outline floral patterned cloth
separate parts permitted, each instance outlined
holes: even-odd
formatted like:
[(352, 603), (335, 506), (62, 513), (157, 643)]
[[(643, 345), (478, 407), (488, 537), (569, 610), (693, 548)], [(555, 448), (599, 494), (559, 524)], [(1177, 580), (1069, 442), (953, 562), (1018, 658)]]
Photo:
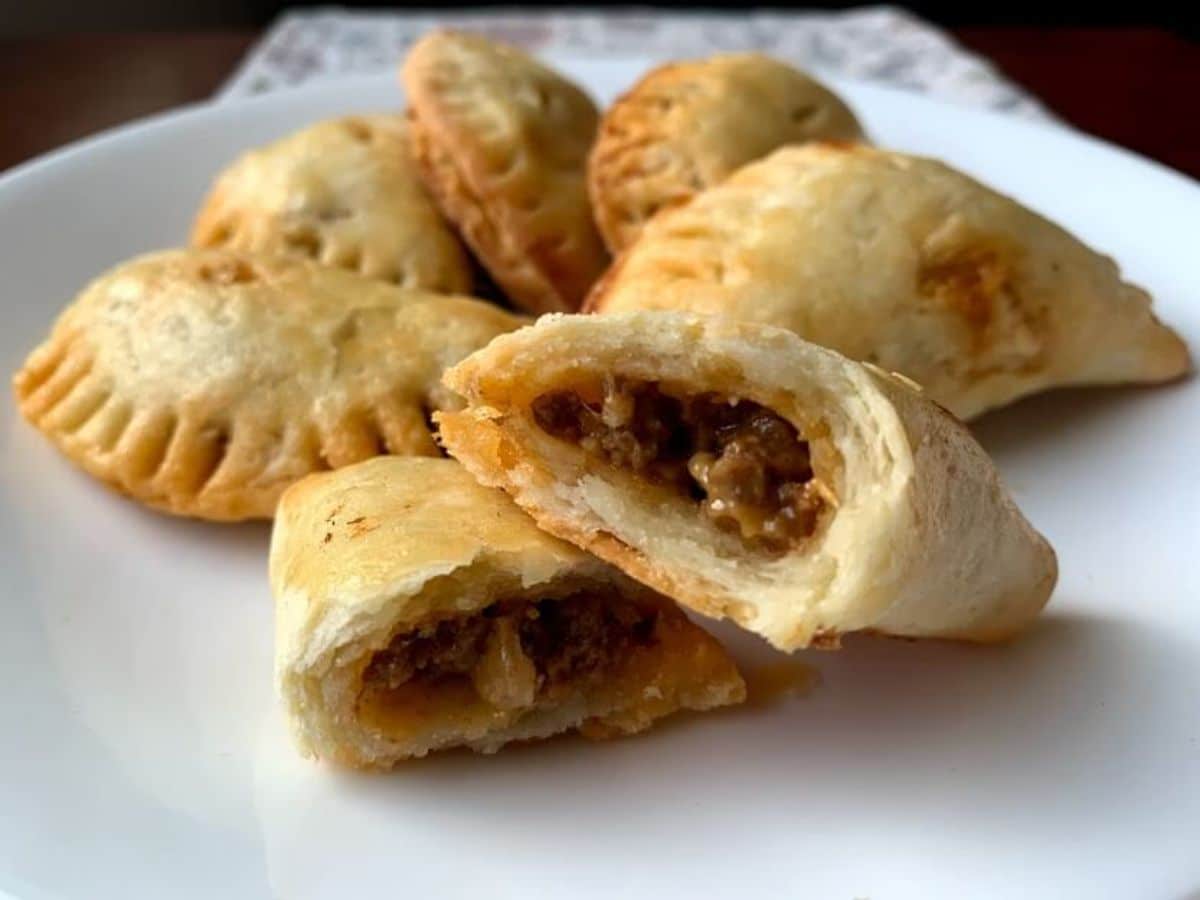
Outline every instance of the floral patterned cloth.
[(720, 51), (761, 50), (805, 67), (922, 92), (947, 100), (1045, 120), (1052, 117), (1037, 100), (1003, 77), (991, 63), (965, 50), (940, 30), (899, 7), (875, 6), (840, 12), (767, 12), (683, 14), (646, 11), (472, 11), (396, 12), (329, 9), (287, 11), (274, 24), (219, 93), (220, 98), (245, 96), (332, 75), (368, 74), (390, 70), (421, 35), (438, 26), (478, 31), (539, 53), (587, 56), (630, 56), (665, 59), (704, 55)]

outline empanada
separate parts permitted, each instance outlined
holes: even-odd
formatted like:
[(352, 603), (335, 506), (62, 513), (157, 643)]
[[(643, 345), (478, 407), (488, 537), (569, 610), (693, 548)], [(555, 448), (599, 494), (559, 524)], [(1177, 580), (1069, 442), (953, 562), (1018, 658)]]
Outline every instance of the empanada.
[(438, 204), (512, 303), (532, 313), (576, 310), (608, 259), (590, 212), (585, 179), (585, 158), (595, 133), (598, 114), (591, 100), (576, 86), (519, 51), (472, 35), (437, 31), (414, 45), (403, 67), (403, 81), (408, 100), (413, 154)]
[(862, 130), (850, 109), (827, 88), (804, 73), (759, 53), (738, 53), (664, 65), (651, 71), (604, 113), (588, 163), (588, 186), (599, 229), (610, 252), (616, 253), (632, 243), (646, 221), (659, 210), (685, 202), (701, 190), (719, 183), (735, 170), (781, 146), (818, 139), (848, 141), (863, 140)]
[(596, 559), (544, 533), (501, 492), (480, 486), (455, 461), (380, 458), (303, 480), (283, 495), (270, 553), (270, 579), (276, 598), (276, 659), (278, 686), (299, 744), (306, 753), (357, 767), (381, 767), (455, 745), (491, 753), (510, 741), (534, 739), (577, 728), (592, 737), (643, 731), (659, 718), (680, 709), (706, 709), (742, 701), (745, 685), (721, 647), (668, 601)]
[(589, 298), (588, 308), (602, 312), (671, 308), (785, 326), (806, 339), (910, 377), (923, 385), (930, 397), (965, 419), (1034, 392), (1063, 385), (1163, 381), (1185, 373), (1190, 365), (1185, 343), (1152, 315), (1147, 292), (1122, 281), (1116, 265), (1046, 219), (938, 162), (871, 148), (812, 144), (779, 150), (649, 224)]
[(470, 292), (472, 284), (471, 267), (467, 255), (429, 197), (409, 155), (407, 131), (403, 116), (380, 114), (320, 122), (265, 147), (245, 154), (218, 177), (193, 226), (192, 245), (200, 247), (222, 247), (259, 253), (296, 255), (407, 287), (446, 293)]
[(149, 505), (171, 513), (218, 520), (270, 517), (281, 490), (308, 472), (342, 466), (382, 453), (438, 455), (428, 415), (458, 402), (439, 382), (443, 369), (521, 321), (483, 302), (408, 290), (307, 261), (224, 250), (174, 250), (145, 256), (116, 267), (90, 284), (60, 316), (46, 342), (32, 352), (13, 381), (20, 411), (71, 459), (101, 481)]
[(483, 483), (503, 488), (547, 530), (595, 553), (661, 592), (705, 614), (729, 617), (784, 650), (836, 642), (838, 635), (861, 629), (908, 637), (938, 637), (988, 641), (1010, 636), (1030, 623), (1046, 602), (1056, 580), (1055, 554), (1009, 499), (990, 460), (961, 423), (926, 398), (911, 383), (807, 342), (786, 330), (710, 316), (665, 312), (641, 312), (600, 316), (555, 316), (496, 340), (446, 373), (447, 384), (467, 397), (467, 409), (437, 415), (443, 444)]

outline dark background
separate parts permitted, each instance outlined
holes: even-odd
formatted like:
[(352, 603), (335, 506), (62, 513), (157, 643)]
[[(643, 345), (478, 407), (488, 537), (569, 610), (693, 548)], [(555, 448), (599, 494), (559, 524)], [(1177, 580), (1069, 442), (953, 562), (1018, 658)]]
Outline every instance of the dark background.
[[(0, 0), (0, 171), (60, 145), (132, 119), (211, 97), (282, 8), (328, 4), (263, 0)], [(954, 3), (917, 1), (901, 5), (942, 26), (964, 47), (991, 60), (1005, 76), (1025, 87), (1065, 122), (1200, 178), (1200, 0), (1143, 0), (1119, 4), (965, 0)], [(844, 9), (858, 4), (765, 5), (761, 8)], [(747, 7), (655, 4), (678, 10), (733, 10)], [(401, 7), (428, 11), (439, 7), (423, 4)]]
[[(211, 28), (265, 25), (284, 7), (320, 6), (328, 3), (283, 2), (279, 0), (0, 0), (0, 35), (15, 36), (86, 30)], [(1200, 4), (1195, 0), (1145, 0), (1109, 3), (1031, 2), (1024, 0), (962, 0), (958, 2), (914, 2), (901, 4), (926, 18), (946, 25), (1123, 26), (1158, 26), (1192, 38), (1200, 37)], [(859, 3), (767, 4), (761, 8), (840, 9)], [(745, 8), (738, 4), (692, 5), (667, 3), (649, 5), (699, 10)], [(337, 5), (368, 8), (380, 5), (350, 2)], [(430, 8), (430, 4), (400, 4), (404, 7)], [(472, 3), (477, 7), (513, 4)], [(526, 8), (550, 4), (533, 4), (519, 4)], [(594, 8), (611, 4), (588, 4)]]

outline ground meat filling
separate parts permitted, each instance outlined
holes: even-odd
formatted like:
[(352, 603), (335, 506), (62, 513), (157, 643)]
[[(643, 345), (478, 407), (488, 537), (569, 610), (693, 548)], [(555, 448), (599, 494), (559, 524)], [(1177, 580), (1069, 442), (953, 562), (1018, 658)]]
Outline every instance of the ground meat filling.
[(582, 591), (565, 598), (513, 603), (499, 602), (470, 617), (446, 620), (395, 636), (386, 648), (375, 654), (364, 673), (364, 681), (395, 690), (414, 681), (434, 686), (448, 678), (470, 679), (481, 698), (499, 709), (518, 709), (553, 699), (564, 691), (599, 683), (637, 648), (654, 645), (657, 613), (621, 599)]
[(554, 391), (538, 397), (531, 406), (535, 421), (547, 434), (579, 445), (585, 451), (615, 466), (639, 473), (654, 481), (672, 485), (700, 503), (702, 510), (720, 529), (739, 534), (749, 546), (773, 556), (784, 553), (815, 532), (826, 503), (814, 478), (808, 444), (790, 423), (764, 406), (748, 400), (731, 399), (712, 393), (680, 397), (664, 392), (657, 383), (616, 381), (590, 399), (577, 391)]

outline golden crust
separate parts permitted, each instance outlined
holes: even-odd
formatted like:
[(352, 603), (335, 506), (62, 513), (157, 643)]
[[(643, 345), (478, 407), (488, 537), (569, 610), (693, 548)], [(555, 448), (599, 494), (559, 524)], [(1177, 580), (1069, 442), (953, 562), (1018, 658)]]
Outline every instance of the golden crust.
[[(631, 733), (678, 709), (705, 709), (741, 701), (745, 685), (719, 644), (669, 603), (600, 561), (544, 533), (502, 493), (481, 486), (451, 460), (379, 458), (335, 472), (311, 476), (289, 489), (282, 499), (272, 540), (269, 575), (276, 598), (276, 665), (280, 691), (302, 750), (352, 766), (381, 767), (443, 747), (462, 745), (489, 752), (512, 740), (526, 740), (580, 727), (589, 735)], [(468, 705), (435, 727), (413, 728), (403, 735), (381, 733), (361, 710), (365, 664), (395, 636), (424, 623), (473, 614), (498, 600), (552, 598), (582, 587), (607, 591), (658, 609), (657, 646), (561, 708), (533, 711), (518, 718), (473, 714)]]
[[(842, 633), (865, 629), (907, 637), (941, 637), (983, 641), (1005, 638), (1027, 626), (1046, 603), (1057, 576), (1054, 552), (1009, 499), (990, 460), (962, 425), (904, 381), (806, 342), (781, 329), (712, 317), (660, 311), (602, 316), (554, 316), (496, 340), (446, 373), (446, 383), (467, 398), (466, 410), (437, 415), (442, 442), (481, 482), (504, 489), (546, 530), (602, 557), (645, 583), (706, 615), (727, 616), (786, 650), (832, 640)], [(541, 394), (612, 377), (668, 383), (695, 395), (709, 392), (756, 401), (788, 419), (810, 444), (815, 475), (833, 497), (833, 510), (817, 533), (781, 558), (758, 555), (698, 513), (694, 500), (649, 487), (641, 478), (586, 456), (578, 446), (552, 437), (538, 427), (529, 408)]]
[(593, 221), (585, 183), (585, 158), (595, 133), (597, 112), (590, 99), (574, 85), (517, 50), (469, 35), (439, 31), (424, 38), (411, 51), (401, 71), (409, 106), (412, 152), (433, 197), (490, 274), (516, 305), (533, 313), (575, 310), (608, 261)]
[(588, 163), (588, 186), (599, 229), (610, 252), (616, 253), (631, 244), (647, 220), (662, 209), (684, 203), (700, 191), (721, 182), (736, 169), (784, 145), (817, 140), (858, 141), (865, 137), (853, 113), (838, 97), (809, 75), (759, 53), (740, 53), (667, 64), (651, 71), (604, 113)]
[(468, 293), (473, 285), (469, 258), (425, 191), (409, 153), (407, 130), (402, 115), (350, 116), (315, 124), (265, 147), (244, 154), (218, 177), (195, 220), (191, 240), (196, 247), (222, 247), (264, 254), (300, 256), (407, 287), (446, 293)]
[(1147, 292), (1122, 281), (1116, 265), (1046, 219), (938, 162), (871, 148), (811, 144), (784, 148), (748, 166), (683, 207), (656, 217), (589, 298), (587, 309), (605, 313), (641, 309), (686, 310), (785, 327), (814, 342), (916, 379), (934, 399), (964, 419), (1034, 392), (1061, 385), (1164, 381), (1180, 376), (1191, 368), (1187, 348), (1177, 335), (1153, 317)]
[(341, 466), (381, 453), (436, 455), (427, 414), (456, 402), (437, 382), (444, 368), (520, 322), (514, 317), (479, 301), (406, 290), (305, 261), (222, 250), (176, 250), (147, 255), (119, 266), (92, 282), (60, 316), (46, 342), (32, 352), (13, 380), (20, 412), (80, 467), (117, 490), (167, 513), (219, 520), (271, 517), (281, 490), (308, 472)]

